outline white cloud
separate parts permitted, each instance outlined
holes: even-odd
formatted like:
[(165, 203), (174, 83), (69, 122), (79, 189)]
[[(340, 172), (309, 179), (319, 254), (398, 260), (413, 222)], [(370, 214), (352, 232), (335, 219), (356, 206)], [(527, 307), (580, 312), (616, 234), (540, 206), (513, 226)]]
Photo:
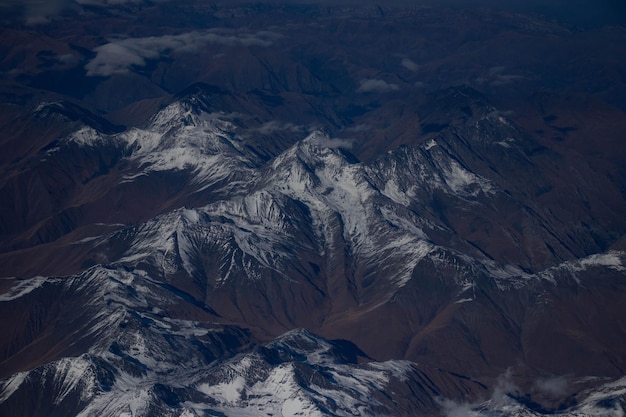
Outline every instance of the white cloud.
[(550, 378), (543, 378), (536, 381), (534, 385), (536, 389), (540, 391), (553, 397), (561, 397), (567, 393), (568, 383), (567, 379), (564, 377), (554, 377)]
[(443, 416), (448, 417), (481, 417), (482, 414), (471, 409), (476, 406), (468, 403), (457, 403), (448, 399), (440, 401), (441, 408), (443, 413)]
[(522, 75), (514, 74), (508, 74), (504, 73), (507, 67), (501, 66), (495, 66), (490, 68), (485, 76), (476, 78), (476, 82), (483, 84), (487, 83), (493, 86), (501, 86), (513, 83), (519, 81), (527, 79), (528, 77)]
[(269, 121), (260, 126), (257, 130), (260, 134), (266, 135), (280, 131), (284, 131), (299, 132), (305, 130), (304, 127), (296, 125), (292, 123), (282, 123), (278, 121)]
[(357, 90), (357, 92), (374, 92), (383, 93), (395, 91), (399, 90), (398, 85), (386, 82), (386, 81), (378, 79), (364, 79), (360, 81), (360, 86)]
[(100, 75), (107, 76), (113, 74), (127, 72), (131, 66), (145, 66), (146, 63), (145, 58), (155, 58), (159, 56), (160, 50), (158, 49), (153, 50), (147, 49), (137, 51), (132, 44), (110, 43), (97, 48), (96, 49), (97, 54), (95, 58), (86, 65), (87, 73), (89, 76)]
[(515, 393), (519, 393), (519, 389), (513, 380), (513, 372), (511, 368), (508, 368), (506, 372), (498, 377), (496, 382), (496, 386), (492, 395), (492, 399), (495, 404), (504, 404), (508, 402), (508, 398), (509, 394)]
[(318, 146), (328, 148), (334, 149), (339, 148), (349, 149), (353, 147), (353, 141), (349, 139), (335, 138), (331, 138), (319, 136), (312, 139), (312, 143)]
[(107, 76), (118, 73), (128, 72), (133, 66), (137, 67), (146, 66), (146, 60), (156, 59), (173, 51), (182, 52), (193, 52), (210, 43), (234, 46), (255, 46), (268, 47), (281, 36), (277, 33), (266, 31), (261, 31), (253, 34), (239, 34), (210, 32), (206, 33), (194, 32), (185, 33), (178, 35), (167, 35), (158, 37), (130, 38), (113, 41), (95, 48), (96, 56), (85, 67), (89, 76)]
[(76, 56), (72, 54), (64, 54), (62, 55), (58, 55), (56, 58), (59, 63), (66, 65), (74, 65), (78, 63), (80, 59)]
[(410, 59), (406, 58), (403, 58), (401, 62), (401, 65), (407, 69), (414, 72), (418, 71), (420, 67), (418, 67), (420, 66)]
[(352, 126), (345, 129), (344, 130), (345, 132), (350, 133), (358, 133), (367, 131), (371, 130), (371, 126), (370, 126), (366, 124), (357, 124), (359, 125)]
[[(464, 402), (458, 403), (450, 399), (440, 398), (438, 402), (444, 417), (487, 417), (492, 415), (489, 411), (481, 411), (481, 402), (471, 403)], [(498, 376), (495, 387), (488, 402), (490, 402), (492, 406), (503, 407), (510, 403), (509, 394), (515, 394), (519, 395), (519, 389), (513, 380), (513, 372), (510, 367), (505, 373)]]

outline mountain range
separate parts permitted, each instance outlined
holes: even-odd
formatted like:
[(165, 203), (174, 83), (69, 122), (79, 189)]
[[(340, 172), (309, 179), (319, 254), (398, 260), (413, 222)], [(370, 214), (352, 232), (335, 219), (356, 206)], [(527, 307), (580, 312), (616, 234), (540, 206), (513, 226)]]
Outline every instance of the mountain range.
[(303, 4), (212, 5), (192, 1), (77, 5), (68, 11), (37, 22), (14, 20), (1, 31), (0, 202), (0, 416), (348, 416), (571, 416), (621, 416), (626, 408), (626, 337), (625, 310), (626, 232), (625, 59), (624, 26), (580, 27), (534, 14), (484, 8)]

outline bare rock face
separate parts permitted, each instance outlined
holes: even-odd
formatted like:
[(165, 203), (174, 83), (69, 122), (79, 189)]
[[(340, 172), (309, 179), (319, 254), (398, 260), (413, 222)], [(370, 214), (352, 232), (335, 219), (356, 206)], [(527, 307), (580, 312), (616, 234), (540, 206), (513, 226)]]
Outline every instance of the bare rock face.
[[(5, 39), (29, 39), (30, 50), (6, 44), (2, 78), (0, 218), (0, 414), (16, 416), (387, 415), (619, 416), (624, 410), (626, 225), (626, 151), (622, 136), (624, 124), (623, 82), (613, 76), (624, 68), (605, 47), (624, 37), (622, 28), (582, 29), (506, 11), (301, 5), (206, 6), (191, 2), (81, 8), (91, 20), (111, 24), (126, 37), (109, 37), (99, 26), (67, 28), (76, 17), (57, 17), (33, 33), (14, 22)], [(593, 62), (572, 68), (568, 60), (592, 52)], [(123, 26), (129, 15), (142, 17), (133, 32)], [(588, 71), (599, 66), (607, 69), (591, 81)], [(517, 48), (528, 56), (511, 58), (508, 48)]]

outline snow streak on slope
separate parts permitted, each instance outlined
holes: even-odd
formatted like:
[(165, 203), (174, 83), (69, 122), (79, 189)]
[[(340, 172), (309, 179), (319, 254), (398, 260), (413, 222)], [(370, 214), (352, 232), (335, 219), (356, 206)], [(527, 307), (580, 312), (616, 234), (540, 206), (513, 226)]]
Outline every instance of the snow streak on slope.
[(20, 372), (15, 374), (11, 377), (1, 382), (0, 395), (0, 403), (6, 401), (21, 385), (24, 381), (28, 375), (28, 372)]

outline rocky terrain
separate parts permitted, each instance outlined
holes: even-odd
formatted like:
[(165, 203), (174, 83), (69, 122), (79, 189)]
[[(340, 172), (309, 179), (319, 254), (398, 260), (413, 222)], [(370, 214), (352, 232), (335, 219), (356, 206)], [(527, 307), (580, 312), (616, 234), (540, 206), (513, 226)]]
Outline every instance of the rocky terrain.
[(626, 402), (625, 368), (626, 174), (625, 30), (623, 26), (584, 27), (517, 10), (453, 7), (296, 4), (212, 5), (193, 1), (175, 2), (71, 5), (35, 18), (34, 12), (19, 11), (0, 33), (0, 145), (0, 330), (0, 416), (246, 416), (251, 415), (622, 416)]

